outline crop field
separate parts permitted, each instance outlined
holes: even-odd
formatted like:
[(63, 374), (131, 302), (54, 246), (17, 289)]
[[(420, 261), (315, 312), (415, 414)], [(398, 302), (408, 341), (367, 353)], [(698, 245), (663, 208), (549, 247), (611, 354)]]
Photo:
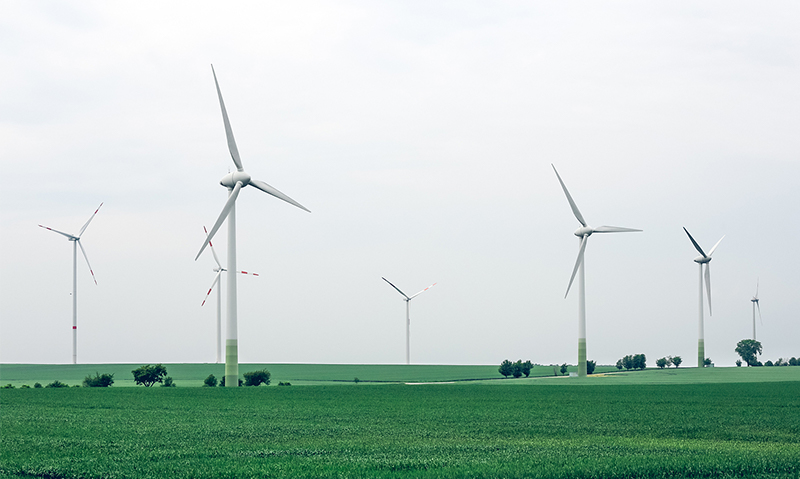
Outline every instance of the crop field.
[[(651, 371), (585, 378), (502, 380), (419, 385), (364, 383), (341, 385), (241, 388), (180, 387), (172, 388), (127, 387), (0, 390), (0, 477), (92, 478), (161, 477), (181, 478), (268, 477), (557, 477), (565, 478), (708, 477), (798, 478), (800, 474), (800, 382), (795, 367), (775, 368)], [(655, 378), (665, 372), (675, 373), (662, 385)], [(764, 373), (764, 382), (755, 381), (755, 373)], [(711, 379), (722, 374), (727, 381)]]

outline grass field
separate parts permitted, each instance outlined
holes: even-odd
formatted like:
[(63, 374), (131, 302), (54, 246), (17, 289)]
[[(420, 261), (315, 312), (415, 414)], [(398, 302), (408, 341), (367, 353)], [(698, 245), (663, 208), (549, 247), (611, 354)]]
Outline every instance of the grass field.
[[(800, 478), (800, 383), (796, 367), (777, 368), (727, 368), (650, 371), (586, 378), (499, 380), (430, 385), (359, 383), (340, 386), (233, 388), (130, 388), (0, 389), (0, 477), (45, 477), (49, 478), (138, 477), (560, 477), (564, 478), (709, 477)], [(457, 373), (445, 369), (426, 371), (421, 367), (427, 378), (444, 379)], [(354, 370), (338, 366), (338, 371), (351, 377)], [(409, 377), (398, 371), (394, 379)], [(361, 366), (368, 378), (370, 366)]]

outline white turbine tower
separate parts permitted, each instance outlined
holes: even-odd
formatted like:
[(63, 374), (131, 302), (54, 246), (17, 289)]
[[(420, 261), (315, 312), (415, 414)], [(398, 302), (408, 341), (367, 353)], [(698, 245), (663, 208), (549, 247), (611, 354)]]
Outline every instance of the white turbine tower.
[(761, 318), (760, 305), (758, 296), (759, 282), (757, 279), (757, 288), (755, 294), (751, 300), (753, 304), (753, 335), (752, 339), (756, 341), (756, 319), (755, 321), (756, 313), (756, 308), (758, 309), (759, 321), (760, 319), (763, 325), (763, 320)]
[[(264, 182), (259, 180), (252, 179), (250, 175), (244, 171), (215, 73), (212, 64), (212, 69), (221, 109), (229, 151), (232, 159), (236, 167), (236, 171), (228, 174), (221, 179), (220, 184), (226, 187), (229, 192), (228, 199), (215, 223), (203, 244), (195, 259), (197, 259), (214, 236), (227, 217), (228, 229), (227, 251), (228, 257), (227, 265), (229, 270), (236, 271), (236, 226), (235, 203), (241, 189), (249, 185), (300, 208), (306, 211), (310, 211), (286, 195)], [(236, 275), (229, 275), (227, 289), (227, 305), (225, 379), (226, 387), (238, 387), (238, 375), (237, 288)]]
[(409, 306), (409, 302), (414, 298), (437, 284), (435, 283), (412, 295), (408, 296), (397, 287), (388, 280), (383, 277), (381, 278), (385, 281), (401, 294), (403, 296), (406, 303), (406, 364), (410, 364), (410, 325)]
[[(713, 247), (707, 255), (691, 235), (684, 226), (684, 230), (694, 246), (701, 255), (692, 260), (699, 264), (699, 303), (698, 312), (699, 316), (698, 329), (698, 367), (704, 367), (705, 356), (704, 347), (703, 290), (704, 275), (708, 301), (709, 315), (712, 315), (711, 296), (710, 264), (711, 256), (724, 237), (724, 235)], [(705, 264), (705, 273), (703, 266)]]
[(595, 233), (632, 232), (639, 232), (643, 230), (610, 226), (591, 227), (587, 224), (557, 171), (551, 163), (575, 217), (582, 226), (573, 233), (580, 239), (578, 255), (565, 296), (566, 298), (577, 273), (578, 275), (578, 337), (578, 371), (579, 377), (585, 377), (587, 374), (586, 359), (587, 361), (586, 346), (585, 289), (584, 256), (588, 237)]
[[(221, 363), (221, 346), (222, 342), (221, 337), (221, 286), (217, 285), (221, 282), (221, 274), (227, 270), (223, 268), (213, 247), (213, 245), (209, 240), (209, 246), (212, 252), (214, 260), (217, 265), (213, 270), (216, 274), (211, 286), (208, 291), (206, 296), (202, 302), (201, 307), (204, 305), (215, 286), (217, 286), (216, 325), (217, 337), (216, 341), (217, 347), (217, 356), (216, 363)], [(237, 273), (258, 276), (258, 273), (243, 271), (237, 271)], [(204, 226), (204, 232), (208, 233)]]
[(73, 346), (72, 363), (77, 364), (77, 249), (79, 246), (95, 283), (97, 283), (95, 278), (87, 256), (83, 247), (80, 241), (82, 235), (99, 210), (103, 203), (101, 203), (89, 219), (83, 226), (76, 235), (66, 233), (44, 226), (40, 224), (39, 226), (46, 229), (67, 237), (69, 241), (73, 242), (73, 288), (72, 293), (73, 305), (72, 309), (73, 315), (73, 323), (72, 327), (73, 335)]

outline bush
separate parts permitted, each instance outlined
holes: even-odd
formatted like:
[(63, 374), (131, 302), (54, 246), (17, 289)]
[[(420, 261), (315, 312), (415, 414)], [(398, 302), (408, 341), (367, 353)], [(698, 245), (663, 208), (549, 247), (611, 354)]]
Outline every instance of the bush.
[(218, 381), (214, 375), (210, 374), (204, 381), (204, 387), (216, 387), (218, 383)]
[(742, 361), (738, 359), (737, 359), (735, 363), (737, 367), (741, 367), (742, 365)]
[(594, 371), (596, 367), (596, 363), (595, 361), (587, 360), (587, 374), (593, 374)]
[(30, 387), (29, 385), (25, 384), (24, 384), (20, 386), (20, 388), (25, 389), (29, 389)]
[(154, 365), (145, 365), (132, 371), (135, 383), (146, 387), (150, 387), (157, 382), (162, 383), (167, 373), (166, 367), (161, 364)]
[(109, 374), (105, 373), (101, 376), (98, 371), (95, 377), (87, 375), (83, 382), (83, 387), (107, 387), (111, 386), (114, 382), (113, 378), (114, 374)]
[[(223, 376), (222, 380), (221, 380), (219, 385), (222, 387), (226, 386), (225, 385), (225, 377)], [(243, 386), (243, 381), (242, 379), (238, 379), (238, 384), (240, 387)]]
[(560, 368), (560, 373), (561, 371), (562, 375), (566, 375), (568, 370), (568, 366), (565, 362), (564, 364), (562, 364)]
[(291, 383), (289, 382), (279, 382), (278, 386), (291, 386)]
[(44, 387), (40, 384), (42, 383), (36, 382), (33, 387), (36, 388), (41, 388)]
[(4, 389), (13, 389), (16, 387), (9, 383), (2, 387)]
[(771, 360), (767, 360), (764, 364), (764, 366), (770, 366), (770, 367), (774, 365), (772, 361)]
[(270, 383), (270, 378), (271, 374), (268, 370), (264, 369), (264, 370), (245, 372), (244, 375), (245, 382), (244, 383), (245, 386), (258, 386), (262, 384), (269, 385)]
[(58, 380), (56, 380), (45, 386), (47, 388), (62, 388), (69, 387), (67, 384), (63, 383)]
[(712, 358), (705, 358), (703, 363), (704, 365), (704, 367), (708, 367), (712, 365), (713, 363), (711, 359)]
[(358, 384), (360, 381), (358, 377), (355, 377), (353, 381), (354, 383)]
[(176, 387), (176, 385), (171, 377), (166, 377), (161, 385), (161, 387)]

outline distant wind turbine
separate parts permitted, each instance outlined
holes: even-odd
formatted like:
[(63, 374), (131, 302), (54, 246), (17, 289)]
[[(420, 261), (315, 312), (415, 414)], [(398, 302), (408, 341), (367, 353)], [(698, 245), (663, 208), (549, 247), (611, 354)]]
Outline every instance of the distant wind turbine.
[(610, 226), (591, 227), (587, 224), (557, 171), (555, 166), (551, 164), (555, 172), (575, 217), (581, 225), (573, 234), (580, 239), (578, 256), (565, 295), (565, 299), (578, 272), (578, 319), (579, 323), (578, 330), (578, 373), (579, 377), (587, 376), (586, 332), (584, 255), (588, 239), (593, 233), (632, 232), (639, 232), (643, 230)]
[[(209, 247), (212, 252), (214, 260), (218, 266), (213, 269), (216, 274), (214, 280), (205, 297), (200, 307), (204, 306), (204, 305), (215, 286), (217, 286), (217, 300), (216, 307), (217, 329), (217, 338), (216, 342), (217, 346), (217, 356), (216, 363), (221, 363), (221, 346), (222, 342), (221, 337), (221, 287), (217, 284), (221, 282), (221, 274), (227, 270), (223, 268), (210, 241), (209, 242)], [(238, 271), (237, 273), (259, 276), (258, 273), (254, 273), (245, 271)], [(204, 226), (204, 232), (208, 233)]]
[(72, 327), (73, 335), (73, 346), (72, 363), (77, 364), (77, 249), (79, 246), (95, 283), (97, 284), (93, 271), (89, 263), (88, 257), (80, 241), (82, 235), (103, 204), (102, 202), (76, 235), (66, 233), (44, 226), (40, 224), (39, 226), (46, 229), (67, 237), (69, 241), (73, 242), (73, 288), (72, 293), (73, 305), (72, 309), (73, 313), (73, 323)]
[[(714, 245), (707, 255), (691, 235), (684, 226), (684, 230), (694, 246), (701, 255), (692, 260), (699, 264), (699, 305), (698, 312), (699, 316), (698, 329), (698, 367), (704, 367), (705, 354), (704, 349), (703, 289), (704, 277), (705, 276), (706, 291), (708, 299), (708, 303), (709, 315), (712, 316), (711, 293), (710, 266), (711, 256), (722, 240), (724, 236)], [(703, 266), (705, 264), (705, 273)]]
[(385, 281), (396, 290), (403, 296), (406, 303), (406, 364), (410, 364), (410, 327), (409, 304), (412, 299), (436, 285), (437, 282), (410, 296), (407, 295), (397, 287), (384, 277), (381, 278)]
[[(227, 217), (228, 229), (228, 239), (227, 243), (228, 259), (227, 263), (230, 270), (236, 271), (236, 226), (235, 203), (241, 189), (249, 185), (306, 211), (310, 211), (283, 193), (262, 181), (254, 179), (244, 171), (215, 73), (212, 64), (212, 69), (224, 124), (229, 152), (236, 168), (235, 172), (227, 174), (221, 179), (220, 184), (228, 189), (229, 197), (218, 218), (203, 244), (195, 259), (197, 259), (214, 236)], [(229, 275), (227, 289), (227, 304), (225, 383), (227, 387), (238, 387), (238, 315), (237, 286), (236, 275)]]
[(757, 279), (757, 287), (756, 292), (751, 301), (753, 304), (753, 340), (756, 340), (756, 323), (755, 319), (756, 313), (756, 308), (758, 308), (758, 312), (759, 318), (763, 326), (763, 320), (761, 320), (761, 316), (759, 300), (758, 295), (759, 286), (759, 282)]

